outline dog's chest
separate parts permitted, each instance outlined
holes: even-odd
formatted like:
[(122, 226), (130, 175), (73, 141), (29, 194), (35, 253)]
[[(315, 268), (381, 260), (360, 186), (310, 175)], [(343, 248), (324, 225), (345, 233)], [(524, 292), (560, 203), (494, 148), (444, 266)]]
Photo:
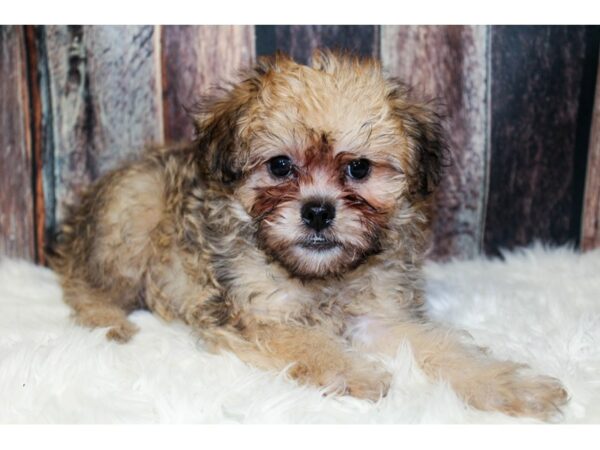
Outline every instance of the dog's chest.
[(287, 280), (268, 295), (254, 298), (249, 307), (253, 315), (278, 321), (300, 322), (306, 325), (327, 324), (331, 331), (342, 334), (349, 319), (349, 307), (354, 301), (358, 293), (354, 290), (344, 290), (327, 288), (323, 289), (322, 286), (306, 285)]
[(296, 321), (308, 324), (322, 322), (337, 324), (341, 327), (355, 318), (373, 314), (386, 316), (394, 313), (398, 306), (398, 300), (392, 295), (395, 289), (390, 289), (391, 278), (397, 278), (390, 274), (377, 274), (376, 279), (372, 277), (372, 270), (365, 275), (359, 273), (350, 278), (303, 281), (291, 276), (276, 264), (268, 264), (256, 250), (230, 262), (231, 275), (227, 286), (239, 309), (250, 315), (256, 320), (281, 322)]
[(286, 273), (275, 270), (260, 270), (254, 265), (249, 263), (246, 267), (238, 267), (241, 273), (243, 268), (244, 276), (237, 279), (229, 288), (241, 309), (260, 321), (295, 321), (307, 324), (322, 322), (338, 323), (342, 324), (344, 320), (345, 308), (357, 294), (356, 289), (348, 289), (336, 284), (323, 282), (315, 283), (308, 283), (289, 277)]

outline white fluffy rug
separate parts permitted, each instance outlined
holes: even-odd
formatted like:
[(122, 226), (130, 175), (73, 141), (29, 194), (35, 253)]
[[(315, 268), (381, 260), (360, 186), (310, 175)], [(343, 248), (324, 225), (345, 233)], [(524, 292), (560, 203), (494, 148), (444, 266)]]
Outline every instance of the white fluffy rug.
[[(317, 389), (298, 386), (281, 375), (260, 371), (242, 364), (233, 355), (211, 355), (183, 324), (164, 324), (148, 312), (137, 312), (131, 317), (142, 329), (129, 344), (121, 345), (105, 340), (104, 331), (81, 328), (72, 323), (53, 272), (24, 262), (4, 259), (0, 263), (0, 423), (76, 423), (155, 422), (380, 423), (535, 422), (530, 419), (515, 419), (496, 413), (483, 413), (466, 407), (446, 385), (429, 383), (413, 364), (409, 348), (403, 347), (390, 365), (395, 377), (390, 394), (377, 405), (347, 397), (322, 397)], [(430, 314), (437, 319), (468, 330), (480, 344), (488, 346), (496, 356), (526, 362), (540, 372), (561, 378), (572, 398), (564, 413), (563, 422), (600, 422), (600, 250), (581, 255), (569, 249), (544, 249), (540, 245), (504, 256), (506, 261), (478, 259), (471, 261), (428, 265), (427, 271)]]

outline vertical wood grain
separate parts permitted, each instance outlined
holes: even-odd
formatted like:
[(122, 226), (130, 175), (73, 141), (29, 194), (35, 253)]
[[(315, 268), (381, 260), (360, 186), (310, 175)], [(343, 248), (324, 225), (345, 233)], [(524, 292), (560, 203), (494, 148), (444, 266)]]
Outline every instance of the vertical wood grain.
[[(190, 138), (192, 127), (185, 110), (213, 85), (234, 77), (238, 68), (250, 64), (255, 56), (281, 50), (306, 63), (316, 47), (336, 48), (381, 58), (387, 71), (413, 85), (416, 99), (437, 97), (444, 105), (453, 158), (438, 192), (433, 256), (438, 259), (474, 256), (482, 246), (490, 253), (539, 239), (559, 244), (580, 239), (584, 249), (600, 246), (600, 90), (593, 91), (598, 60), (598, 28), (558, 26), (513, 27), (445, 26), (141, 26), (72, 26), (26, 27), (0, 26), (0, 253), (33, 259), (43, 246), (46, 232), (63, 216), (65, 204), (75, 201), (82, 188), (123, 160), (137, 155), (146, 144)], [(587, 143), (595, 91), (596, 99), (592, 131)], [(592, 62), (594, 80), (589, 81)]]
[(162, 31), (162, 71), (165, 135), (165, 139), (169, 142), (193, 138), (193, 123), (186, 111), (214, 86), (233, 80), (240, 69), (249, 66), (254, 58), (254, 26), (163, 26)]
[(488, 27), (480, 26), (382, 26), (381, 62), (388, 73), (399, 78), (413, 87), (413, 96), (418, 100), (436, 99), (441, 104), (451, 151), (451, 164), (446, 170), (436, 195), (433, 221), (434, 243), (431, 256), (437, 259), (445, 259), (452, 256), (471, 257), (477, 254), (481, 248), (486, 181), (487, 147), (487, 86), (488, 74), (487, 59)]
[(586, 181), (583, 213), (581, 246), (583, 250), (588, 250), (600, 247), (600, 67), (597, 73), (596, 92), (595, 97), (588, 156)]
[(0, 255), (5, 255), (33, 260), (35, 256), (35, 233), (32, 176), (32, 157), (30, 131), (29, 99), (27, 85), (27, 67), (24, 32), (23, 28), (18, 26), (0, 26)]
[(42, 53), (40, 51), (40, 36), (41, 26), (24, 26), (27, 60), (28, 84), (30, 103), (30, 123), (32, 158), (32, 172), (35, 233), (35, 247), (36, 261), (41, 264), (46, 264), (45, 247), (47, 241), (46, 214), (46, 201), (45, 197), (47, 193), (44, 187), (44, 145), (45, 119), (42, 107), (42, 72), (40, 68), (44, 65)]
[(84, 187), (120, 162), (136, 155), (147, 145), (161, 143), (163, 139), (159, 29), (155, 26), (51, 26), (46, 29), (46, 47), (54, 145), (54, 170), (56, 201), (56, 220), (60, 221), (64, 213), (65, 204), (75, 201)]
[(313, 50), (317, 48), (325, 48), (350, 51), (364, 56), (379, 57), (379, 26), (312, 25), (303, 25), (281, 26), (256, 26), (257, 42), (257, 55), (273, 54), (277, 49), (291, 56), (297, 61), (303, 63), (308, 63)]
[(586, 61), (586, 28), (565, 26), (493, 26), (491, 38), (491, 157), (489, 190), (485, 231), (485, 250), (490, 253), (498, 253), (500, 247), (510, 248), (528, 244), (536, 239), (557, 244), (577, 241), (579, 236), (580, 213), (583, 194), (583, 173), (579, 173), (581, 162), (587, 154), (586, 143), (578, 139), (578, 126), (587, 127), (584, 110), (589, 98), (593, 98), (593, 91), (586, 92), (584, 80)]

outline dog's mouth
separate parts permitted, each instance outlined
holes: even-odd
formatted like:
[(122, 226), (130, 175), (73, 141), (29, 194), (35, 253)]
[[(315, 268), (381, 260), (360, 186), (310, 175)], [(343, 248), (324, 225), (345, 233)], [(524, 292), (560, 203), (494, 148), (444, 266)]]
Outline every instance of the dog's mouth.
[(322, 236), (316, 235), (317, 236), (312, 236), (300, 241), (297, 245), (305, 249), (313, 251), (317, 251), (321, 252), (329, 250), (340, 247), (340, 243)]

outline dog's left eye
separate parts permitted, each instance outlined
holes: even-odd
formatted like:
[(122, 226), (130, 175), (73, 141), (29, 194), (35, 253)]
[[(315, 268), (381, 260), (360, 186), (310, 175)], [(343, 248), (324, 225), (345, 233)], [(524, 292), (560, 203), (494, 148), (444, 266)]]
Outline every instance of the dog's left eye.
[(350, 162), (347, 167), (346, 171), (349, 176), (354, 179), (362, 179), (366, 177), (369, 173), (370, 169), (370, 161), (366, 159), (358, 159)]
[(288, 176), (292, 170), (292, 162), (290, 158), (286, 156), (277, 156), (272, 158), (268, 161), (268, 165), (271, 173), (275, 176), (281, 178)]

